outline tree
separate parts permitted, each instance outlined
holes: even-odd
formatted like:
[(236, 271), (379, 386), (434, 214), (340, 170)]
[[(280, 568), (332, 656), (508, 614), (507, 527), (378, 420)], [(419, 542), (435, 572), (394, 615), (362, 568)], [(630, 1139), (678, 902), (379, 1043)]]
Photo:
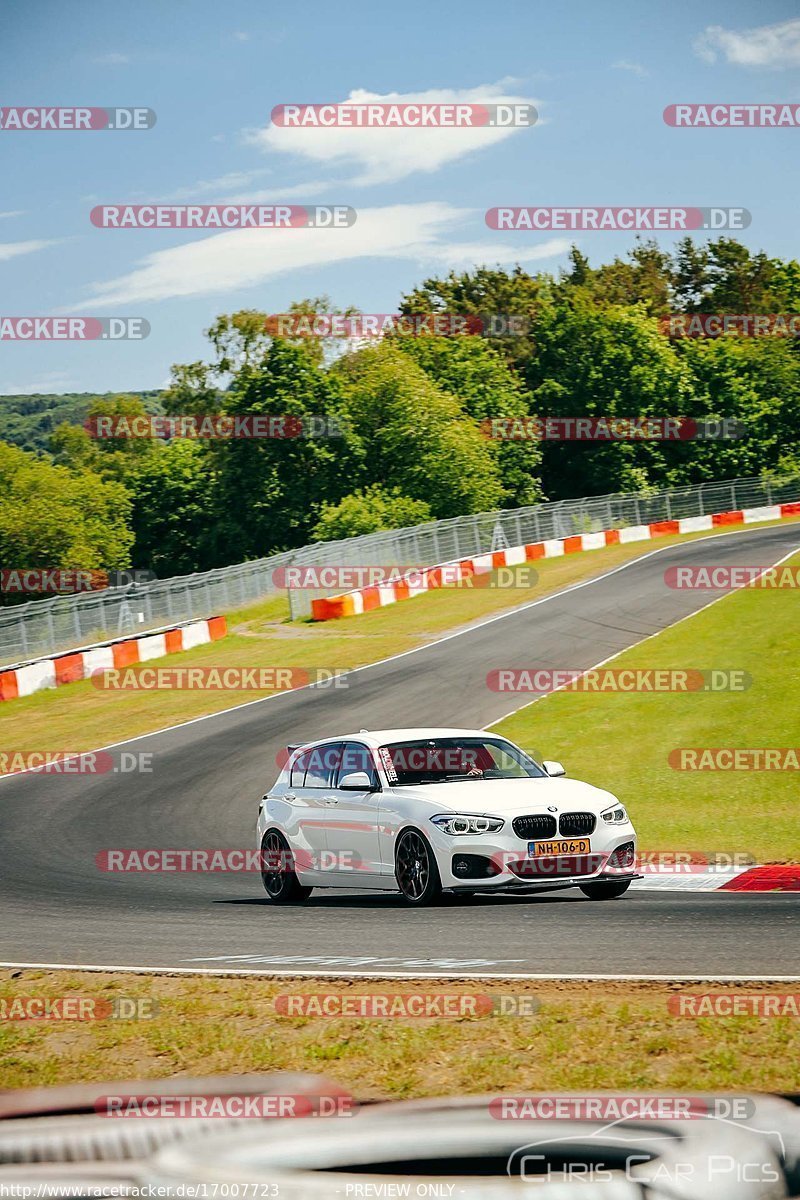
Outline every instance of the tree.
[(163, 396), (165, 412), (171, 415), (213, 415), (226, 411), (224, 393), (250, 370), (258, 369), (268, 351), (273, 340), (267, 330), (267, 314), (256, 310), (247, 309), (219, 316), (205, 332), (214, 350), (214, 358), (212, 362), (197, 361), (187, 364), (173, 364), (171, 381)]
[(128, 525), (131, 509), (130, 495), (118, 482), (103, 479), (92, 471), (73, 471), (0, 441), (0, 481), (4, 501), (0, 509), (0, 560), (5, 568), (32, 569), (38, 568), (93, 569), (122, 569), (130, 565), (133, 535)]
[(625, 260), (617, 257), (610, 263), (591, 269), (588, 259), (574, 246), (570, 250), (571, 270), (563, 274), (556, 290), (559, 296), (565, 297), (579, 290), (589, 297), (596, 306), (640, 305), (649, 315), (665, 315), (670, 312), (671, 261), (669, 255), (662, 250), (654, 240), (638, 240)]
[(570, 263), (570, 270), (562, 272), (562, 280), (570, 286), (586, 286), (590, 281), (592, 273), (588, 257), (580, 251), (578, 247), (573, 244), (570, 248), (568, 255)]
[(779, 337), (748, 338), (732, 335), (714, 339), (683, 339), (677, 346), (683, 367), (690, 373), (691, 389), (685, 415), (701, 420), (729, 418), (739, 423), (743, 434), (741, 438), (684, 442), (673, 447), (665, 483), (670, 486), (759, 474), (797, 471), (800, 460), (800, 359), (790, 340)]
[(210, 470), (211, 459), (205, 446), (187, 439), (176, 439), (141, 461), (127, 480), (133, 503), (132, 525), (135, 536), (135, 555), (137, 563), (146, 565), (160, 578), (197, 572), (208, 569), (216, 515), (214, 505), (214, 477)]
[[(544, 417), (679, 417), (685, 415), (691, 391), (691, 378), (677, 357), (671, 344), (659, 333), (656, 322), (638, 308), (611, 306), (599, 308), (580, 290), (570, 297), (541, 307), (537, 327), (537, 354), (528, 375), (533, 412)], [(543, 448), (543, 483), (546, 494), (554, 499), (635, 489), (645, 477), (651, 484), (663, 478), (669, 463), (670, 446), (661, 442), (640, 440), (612, 442), (545, 441)]]
[(473, 316), (511, 315), (526, 318), (530, 323), (530, 332), (525, 336), (490, 338), (490, 345), (522, 375), (534, 353), (535, 322), (542, 291), (549, 291), (552, 281), (546, 276), (533, 277), (517, 265), (511, 273), (499, 268), (478, 267), (474, 272), (451, 273), (445, 278), (431, 277), (401, 299), (400, 311), (405, 314), (443, 313)]
[(162, 442), (145, 437), (102, 437), (91, 431), (103, 428), (96, 423), (103, 418), (120, 419), (128, 422), (147, 417), (147, 411), (141, 399), (136, 395), (121, 394), (106, 398), (98, 398), (90, 405), (85, 423), (80, 426), (61, 423), (50, 437), (50, 449), (56, 462), (75, 468), (86, 467), (105, 478), (116, 479), (124, 483), (138, 461), (150, 456), (160, 448)]
[[(393, 342), (417, 363), (436, 384), (458, 399), (464, 413), (478, 422), (495, 417), (524, 417), (530, 410), (529, 398), (515, 373), (497, 351), (481, 337), (465, 335), (455, 337), (397, 336)], [(536, 442), (498, 440), (490, 443), (503, 486), (502, 504), (509, 507), (534, 503), (542, 498), (540, 474), (542, 447)]]
[(341, 358), (329, 372), (341, 385), (345, 414), (353, 434), (362, 449), (362, 484), (380, 483), (414, 499), (424, 501), (437, 519), (491, 509), (499, 503), (504, 493), (493, 448), (480, 434), (474, 422), (465, 416), (457, 399), (443, 390), (391, 338), (378, 345)]
[(312, 539), (316, 541), (338, 540), (382, 530), (398, 529), (423, 524), (433, 519), (428, 504), (403, 495), (398, 488), (387, 489), (378, 483), (345, 496), (338, 504), (323, 504), (320, 517), (312, 533)]
[(673, 276), (672, 283), (674, 306), (680, 312), (701, 312), (710, 282), (710, 277), (708, 268), (709, 256), (706, 248), (696, 246), (690, 236), (680, 240), (673, 255)]
[[(224, 394), (226, 414), (248, 416), (287, 416), (300, 421), (323, 436), (291, 436), (283, 438), (243, 438), (209, 443), (214, 481), (208, 545), (209, 565), (240, 561), (307, 542), (321, 506), (325, 501), (338, 501), (360, 473), (362, 452), (358, 439), (349, 431), (337, 379), (319, 370), (303, 349), (278, 338), (272, 340), (257, 366), (248, 366), (236, 379), (234, 387)], [(327, 436), (320, 427), (327, 420), (336, 436)]]

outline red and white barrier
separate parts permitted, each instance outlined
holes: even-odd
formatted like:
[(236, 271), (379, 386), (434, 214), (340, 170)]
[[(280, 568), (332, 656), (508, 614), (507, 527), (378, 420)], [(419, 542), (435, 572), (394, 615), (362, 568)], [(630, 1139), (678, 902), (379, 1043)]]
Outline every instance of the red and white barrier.
[(772, 864), (746, 867), (736, 866), (705, 871), (657, 870), (645, 872), (644, 877), (633, 882), (632, 887), (637, 890), (693, 891), (760, 892), (800, 892), (800, 864)]
[(720, 527), (761, 522), (800, 515), (800, 502), (656, 522), (650, 524), (576, 535), (562, 539), (552, 539), (498, 551), (417, 570), (384, 585), (364, 587), (345, 593), (312, 601), (312, 618), (321, 621), (356, 615), (480, 575), (489, 573), (497, 568), (601, 548), (608, 545), (636, 542), (669, 535), (693, 533)]
[(98, 671), (124, 667), (158, 657), (186, 650), (221, 639), (228, 632), (225, 616), (216, 616), (210, 619), (192, 622), (134, 638), (127, 638), (35, 661), (10, 669), (0, 670), (0, 701), (26, 696), (41, 690), (89, 678)]

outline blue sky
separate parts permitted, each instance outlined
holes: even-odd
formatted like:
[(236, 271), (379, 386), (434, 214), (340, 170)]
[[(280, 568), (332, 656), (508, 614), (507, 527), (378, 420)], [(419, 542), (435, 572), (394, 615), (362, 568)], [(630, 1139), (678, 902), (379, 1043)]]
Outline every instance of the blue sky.
[[(140, 0), (132, 5), (52, 0), (0, 0), (0, 105), (139, 105), (156, 110), (156, 128), (140, 132), (0, 132), (0, 314), (146, 317), (153, 330), (144, 343), (0, 343), (0, 393), (134, 390), (165, 385), (171, 364), (205, 356), (204, 330), (217, 314), (248, 306), (281, 313), (293, 299), (327, 292), (336, 304), (373, 312), (395, 312), (400, 295), (428, 275), (494, 263), (558, 271), (573, 240), (598, 264), (629, 248), (633, 236), (617, 232), (556, 233), (494, 232), (484, 225), (484, 210), (497, 205), (731, 205), (749, 208), (753, 219), (741, 240), (775, 255), (800, 257), (797, 129), (671, 130), (662, 121), (662, 108), (673, 102), (800, 102), (800, 20), (796, 5), (778, 0), (656, 4), (635, 0), (521, 0), (493, 7), (480, 0), (354, 6), (306, 0), (299, 6), (241, 0)], [(345, 101), (354, 92), (411, 98), (514, 97), (536, 103), (540, 121), (502, 138), (476, 137), (468, 131), (333, 131), (302, 142), (304, 132), (270, 129), (270, 111), (279, 102)], [(360, 215), (352, 230), (202, 232), (95, 229), (88, 218), (94, 204), (150, 201), (216, 203), (235, 199), (350, 204)]]

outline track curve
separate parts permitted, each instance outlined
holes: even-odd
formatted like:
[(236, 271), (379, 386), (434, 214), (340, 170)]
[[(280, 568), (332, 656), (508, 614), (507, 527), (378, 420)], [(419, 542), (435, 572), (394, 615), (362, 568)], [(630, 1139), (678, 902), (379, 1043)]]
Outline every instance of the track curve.
[(487, 672), (496, 666), (530, 665), (589, 668), (705, 606), (719, 593), (674, 591), (664, 586), (663, 573), (670, 564), (770, 565), (800, 547), (800, 527), (789, 525), (747, 530), (652, 551), (618, 569), (407, 654), (349, 673), (347, 691), (303, 689), (133, 740), (124, 747), (153, 752), (154, 774), (83, 776), (27, 774), (0, 778), (0, 957), (5, 963), (337, 973), (644, 975), (675, 977), (800, 977), (800, 952), (790, 932), (798, 901), (790, 895), (632, 892), (620, 903), (593, 905), (572, 891), (533, 898), (484, 898), (431, 910), (409, 910), (394, 896), (316, 890), (307, 906), (276, 910), (266, 904), (257, 874), (114, 875), (95, 866), (96, 852), (112, 847), (251, 847), (258, 800), (275, 778), (275, 755), (289, 742), (373, 728), (425, 725), (486, 726), (506, 715), (514, 703), (484, 686)]

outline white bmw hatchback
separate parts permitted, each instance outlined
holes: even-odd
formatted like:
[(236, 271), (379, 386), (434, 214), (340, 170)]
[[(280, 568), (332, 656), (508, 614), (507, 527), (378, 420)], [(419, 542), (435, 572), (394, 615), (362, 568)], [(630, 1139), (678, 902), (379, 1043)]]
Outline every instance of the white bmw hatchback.
[(540, 765), (507, 739), (480, 730), (412, 729), (371, 731), (290, 747), (288, 760), (272, 789), (260, 801), (257, 829), (265, 891), (273, 903), (304, 901), (315, 887), (399, 891), (411, 905), (435, 904), (444, 890), (460, 893), (526, 893), (578, 886), (589, 899), (610, 899), (622, 895), (636, 876), (636, 834), (624, 807), (613, 795), (588, 784), (567, 779), (561, 764), (545, 761)]

